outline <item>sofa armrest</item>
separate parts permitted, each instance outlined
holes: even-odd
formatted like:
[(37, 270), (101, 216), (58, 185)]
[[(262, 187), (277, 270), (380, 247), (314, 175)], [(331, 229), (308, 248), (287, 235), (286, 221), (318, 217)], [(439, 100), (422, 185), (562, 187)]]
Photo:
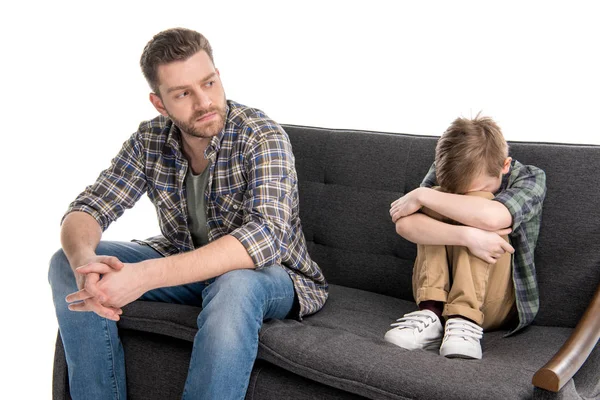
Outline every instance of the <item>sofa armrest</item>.
[(569, 338), (552, 359), (548, 362), (534, 374), (532, 381), (534, 386), (553, 392), (558, 392), (573, 376), (581, 367), (584, 363), (600, 338), (600, 284), (593, 298), (580, 321)]

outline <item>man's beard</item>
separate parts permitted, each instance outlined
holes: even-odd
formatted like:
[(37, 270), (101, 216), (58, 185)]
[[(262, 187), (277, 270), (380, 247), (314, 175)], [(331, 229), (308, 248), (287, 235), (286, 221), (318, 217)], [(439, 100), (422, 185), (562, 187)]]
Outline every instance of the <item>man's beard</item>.
[[(214, 106), (207, 110), (194, 113), (187, 123), (177, 119), (167, 110), (167, 113), (176, 126), (184, 133), (197, 138), (210, 138), (219, 134), (222, 130), (225, 123), (226, 113), (225, 109), (218, 106)], [(212, 121), (207, 125), (202, 128), (196, 127), (195, 124), (196, 120), (211, 112), (216, 112), (218, 117), (217, 119)]]

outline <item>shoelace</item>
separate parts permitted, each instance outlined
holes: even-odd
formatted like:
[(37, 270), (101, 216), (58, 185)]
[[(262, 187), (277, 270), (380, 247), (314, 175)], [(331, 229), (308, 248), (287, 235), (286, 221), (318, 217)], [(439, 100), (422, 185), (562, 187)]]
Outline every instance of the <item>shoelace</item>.
[(408, 329), (417, 329), (421, 332), (432, 323), (436, 321), (429, 313), (422, 311), (416, 311), (404, 315), (402, 318), (397, 319), (397, 322), (390, 325), (393, 327), (397, 327), (401, 329), (407, 328)]
[(465, 320), (461, 318), (452, 318), (447, 321), (446, 326), (445, 339), (455, 336), (461, 337), (466, 340), (472, 341), (476, 341), (480, 340), (483, 336), (483, 329), (479, 326), (471, 322)]

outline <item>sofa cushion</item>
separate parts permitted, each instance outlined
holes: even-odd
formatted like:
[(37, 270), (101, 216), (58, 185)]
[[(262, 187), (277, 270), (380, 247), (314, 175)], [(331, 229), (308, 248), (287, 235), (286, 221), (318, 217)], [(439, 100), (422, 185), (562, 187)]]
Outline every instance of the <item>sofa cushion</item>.
[(383, 336), (393, 321), (415, 308), (413, 303), (390, 297), (355, 289), (332, 285), (329, 300), (320, 312), (299, 322), (294, 320), (273, 320), (266, 323), (261, 331), (259, 357), (269, 362), (306, 378), (367, 397), (377, 399), (439, 398), (452, 399), (476, 398), (497, 399), (531, 398), (533, 391), (531, 379), (536, 370), (546, 363), (572, 332), (570, 328), (555, 328), (532, 326), (511, 337), (503, 337), (506, 331), (486, 333), (482, 342), (483, 360), (447, 359), (432, 351), (408, 351), (383, 341)]
[(316, 399), (323, 400), (360, 400), (366, 398), (353, 394), (328, 386), (312, 381), (275, 366), (262, 360), (257, 360), (252, 371), (245, 400), (279, 400), (283, 399), (288, 400), (312, 400)]

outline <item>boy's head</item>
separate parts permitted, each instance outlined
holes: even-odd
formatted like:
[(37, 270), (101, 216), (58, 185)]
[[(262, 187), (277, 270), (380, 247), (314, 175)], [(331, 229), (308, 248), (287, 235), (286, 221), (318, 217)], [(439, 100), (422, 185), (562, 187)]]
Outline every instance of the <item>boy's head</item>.
[(437, 143), (435, 160), (437, 182), (445, 192), (462, 194), (473, 191), (497, 191), (500, 185), (502, 175), (509, 171), (511, 160), (508, 156), (508, 145), (498, 125), (490, 117), (483, 117), (479, 114), (473, 119), (457, 118), (443, 134)]

